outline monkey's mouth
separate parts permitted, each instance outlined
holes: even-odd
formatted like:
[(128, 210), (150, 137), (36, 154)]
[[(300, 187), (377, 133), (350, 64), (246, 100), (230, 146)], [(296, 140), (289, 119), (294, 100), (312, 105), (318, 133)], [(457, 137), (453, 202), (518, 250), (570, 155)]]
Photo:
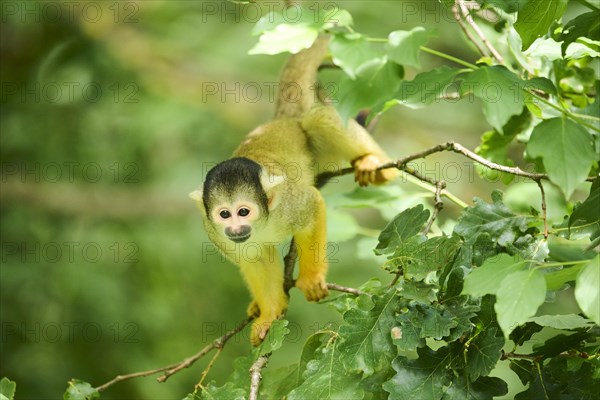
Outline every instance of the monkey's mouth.
[(229, 239), (236, 243), (241, 243), (245, 241), (250, 237), (250, 233), (248, 233), (248, 234), (240, 236), (230, 236)]

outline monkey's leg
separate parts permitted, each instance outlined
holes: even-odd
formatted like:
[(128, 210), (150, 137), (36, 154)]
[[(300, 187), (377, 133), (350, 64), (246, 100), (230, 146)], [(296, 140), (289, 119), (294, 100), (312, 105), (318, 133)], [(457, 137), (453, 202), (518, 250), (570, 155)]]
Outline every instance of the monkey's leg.
[(312, 301), (317, 301), (324, 298), (328, 295), (328, 291), (325, 279), (328, 266), (326, 250), (327, 249), (326, 234), (326, 213), (324, 200), (316, 188), (311, 186), (313, 207), (308, 208), (313, 210), (313, 223), (306, 229), (295, 233), (294, 238), (298, 248), (300, 271), (295, 286), (303, 292), (307, 300)]
[[(249, 306), (248, 312), (253, 311), (256, 317), (251, 327), (250, 340), (253, 345), (258, 345), (265, 337), (273, 321), (283, 314), (287, 307), (288, 300), (283, 290), (283, 267), (279, 256), (273, 246), (264, 246), (260, 258), (244, 260), (240, 263), (240, 269), (248, 285), (254, 301)], [(255, 306), (259, 310), (252, 310)]]
[(354, 120), (349, 120), (345, 125), (336, 110), (330, 106), (318, 106), (311, 109), (302, 120), (302, 126), (308, 136), (310, 142), (317, 154), (317, 158), (322, 164), (324, 160), (342, 160), (349, 161), (355, 169), (355, 180), (363, 187), (370, 183), (381, 184), (393, 179), (399, 174), (396, 169), (376, 170), (378, 166), (391, 160), (390, 158), (363, 127)]

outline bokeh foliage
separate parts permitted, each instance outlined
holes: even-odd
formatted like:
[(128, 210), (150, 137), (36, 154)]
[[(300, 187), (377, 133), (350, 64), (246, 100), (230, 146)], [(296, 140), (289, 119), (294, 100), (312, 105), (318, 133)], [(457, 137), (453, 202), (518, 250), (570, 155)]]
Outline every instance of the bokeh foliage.
[[(250, 35), (256, 18), (241, 4), (223, 1), (81, 2), (73, 7), (57, 2), (58, 17), (50, 2), (2, 1), (0, 147), (2, 167), (0, 226), (2, 237), (1, 297), (2, 345), (0, 374), (16, 381), (19, 398), (54, 398), (64, 391), (67, 379), (77, 377), (98, 385), (118, 374), (161, 366), (182, 359), (241, 320), (249, 297), (237, 271), (213, 251), (187, 193), (201, 183), (203, 175), (213, 163), (227, 157), (245, 133), (272, 115), (273, 103), (264, 90), (258, 97), (253, 90), (275, 80), (285, 56), (248, 56), (257, 39)], [(372, 254), (378, 231), (398, 212), (423, 200), (423, 191), (406, 181), (396, 183), (385, 196), (376, 196), (381, 211), (355, 209), (369, 203), (371, 196), (355, 192), (349, 180), (342, 179), (327, 186), (330, 239), (337, 245), (329, 280), (354, 287), (374, 276), (385, 276)], [(488, 126), (477, 100), (458, 103), (437, 101), (427, 109), (394, 108), (382, 116), (376, 136), (392, 155), (404, 155), (450, 138), (474, 149)], [(464, 59), (475, 61), (475, 51), (459, 38), (460, 32), (447, 9), (436, 1), (342, 1), (337, 4), (350, 11), (360, 31), (385, 38), (389, 32), (422, 26), (439, 32), (427, 45)], [(273, 368), (295, 361), (306, 338), (325, 327), (344, 323), (338, 313), (304, 301), (294, 292), (290, 309), (287, 345), (270, 360)], [(198, 381), (201, 364), (159, 385), (150, 378), (122, 383), (103, 394), (102, 398), (178, 399)], [(498, 177), (490, 184), (473, 174), (473, 165), (456, 156), (439, 156), (431, 174), (452, 174), (452, 189), (467, 201), (475, 194), (488, 199), (491, 187), (505, 188)], [(229, 374), (235, 357), (248, 352), (247, 335), (229, 343), (209, 376), (221, 383)], [(538, 189), (534, 183), (519, 182), (510, 186), (504, 200), (523, 212), (540, 203), (529, 194)], [(548, 187), (549, 219), (559, 223), (569, 206), (556, 189)], [(574, 86), (595, 81), (588, 68), (564, 68), (565, 79)], [(448, 63), (425, 54), (419, 60), (428, 70)], [(449, 205), (437, 229), (442, 229), (460, 210)], [(419, 70), (409, 62), (404, 77), (411, 80)], [(559, 304), (566, 313), (576, 310), (575, 304)], [(566, 9), (570, 16), (581, 13), (576, 4)], [(566, 86), (565, 96), (584, 102)], [(583, 200), (588, 193), (585, 187), (574, 194)], [(424, 354), (423, 360), (435, 359), (436, 354)], [(490, 36), (500, 34), (487, 27)]]

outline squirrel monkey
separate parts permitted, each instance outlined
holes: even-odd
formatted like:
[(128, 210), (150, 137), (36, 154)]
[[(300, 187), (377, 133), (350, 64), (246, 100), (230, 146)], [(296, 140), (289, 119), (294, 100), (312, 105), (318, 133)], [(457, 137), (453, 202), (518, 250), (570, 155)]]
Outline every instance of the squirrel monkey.
[(348, 162), (355, 168), (355, 179), (361, 186), (384, 183), (397, 175), (396, 169), (375, 171), (379, 165), (391, 160), (365, 129), (352, 119), (345, 123), (334, 108), (315, 100), (317, 70), (327, 51), (329, 39), (320, 36), (311, 47), (291, 56), (281, 73), (275, 119), (252, 130), (235, 151), (232, 158), (218, 164), (208, 172), (202, 189), (189, 193), (204, 215), (204, 225), (210, 239), (228, 259), (239, 266), (250, 290), (253, 300), (247, 310), (249, 316), (255, 317), (251, 332), (251, 343), (257, 345), (264, 339), (270, 326), (287, 308), (288, 300), (283, 288), (284, 282), (282, 257), (277, 253), (277, 246), (293, 237), (298, 249), (299, 273), (295, 283), (309, 301), (317, 301), (327, 296), (326, 274), (328, 266), (326, 255), (326, 226), (325, 203), (315, 184), (315, 177), (326, 168), (330, 170), (332, 163)]

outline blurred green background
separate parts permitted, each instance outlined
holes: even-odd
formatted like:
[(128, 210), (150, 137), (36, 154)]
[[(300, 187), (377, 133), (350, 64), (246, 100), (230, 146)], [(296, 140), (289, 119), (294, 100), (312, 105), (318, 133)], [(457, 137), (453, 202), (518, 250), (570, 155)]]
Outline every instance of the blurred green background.
[[(257, 39), (249, 34), (255, 21), (270, 8), (281, 10), (281, 1), (260, 6), (222, 1), (149, 1), (63, 2), (1, 1), (1, 202), (1, 346), (0, 375), (17, 381), (17, 399), (60, 398), (69, 379), (76, 377), (98, 386), (118, 374), (155, 368), (186, 358), (244, 318), (249, 296), (236, 268), (223, 260), (211, 247), (201, 225), (201, 217), (186, 194), (200, 185), (208, 167), (228, 156), (247, 131), (272, 117), (274, 104), (267, 94), (286, 56), (247, 56)], [(431, 204), (431, 193), (403, 179), (386, 189), (395, 196), (384, 212), (346, 207), (357, 204), (341, 194), (354, 190), (350, 179), (343, 178), (325, 188), (329, 204), (329, 238), (333, 243), (329, 281), (356, 287), (373, 276), (385, 276), (371, 250), (386, 220), (407, 206), (426, 200)], [(447, 101), (419, 110), (396, 107), (381, 118), (374, 135), (392, 156), (402, 156), (450, 139), (474, 149), (487, 128), (478, 102)], [(436, 1), (360, 1), (335, 2), (352, 13), (357, 31), (384, 38), (390, 31), (422, 25), (439, 31), (428, 46), (470, 61), (477, 55), (463, 40), (459, 29)], [(292, 329), (290, 343), (270, 361), (274, 366), (295, 362), (305, 337), (329, 323), (340, 324), (339, 315), (324, 305), (309, 304), (294, 290), (288, 315)], [(208, 358), (160, 384), (150, 377), (119, 383), (103, 393), (102, 399), (178, 399), (193, 389)], [(447, 179), (450, 190), (467, 202), (475, 195), (488, 199), (490, 187), (503, 187), (479, 180), (465, 158), (444, 154), (429, 159), (424, 174)], [(248, 352), (247, 335), (240, 335), (228, 344), (207, 378), (222, 382), (231, 371), (233, 359)], [(458, 214), (460, 208), (448, 202), (440, 222), (442, 229)], [(424, 54), (421, 61), (426, 70), (446, 62)], [(306, 2), (308, 7), (330, 6), (332, 2)], [(524, 198), (529, 184), (518, 187)], [(406, 70), (408, 80), (419, 71)], [(341, 72), (327, 72), (334, 81)]]

